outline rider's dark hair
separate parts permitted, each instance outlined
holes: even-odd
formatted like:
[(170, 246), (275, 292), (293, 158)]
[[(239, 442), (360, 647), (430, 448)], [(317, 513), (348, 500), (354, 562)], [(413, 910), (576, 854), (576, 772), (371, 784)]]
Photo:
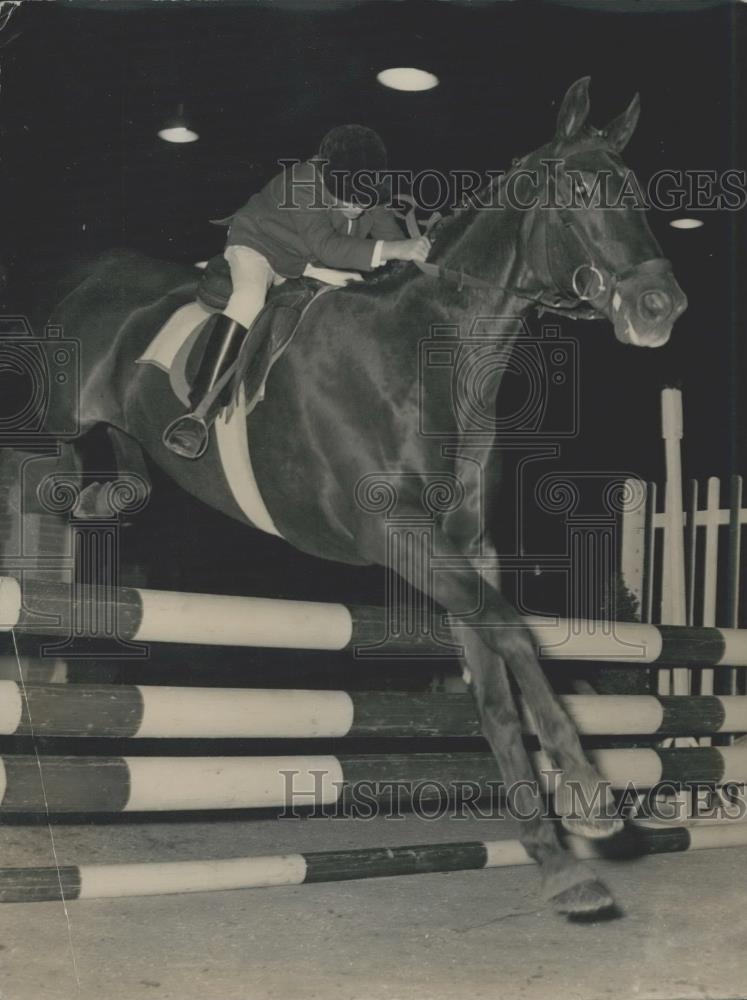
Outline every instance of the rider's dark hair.
[(336, 126), (323, 137), (317, 157), (322, 161), (321, 169), (323, 182), (328, 191), (337, 198), (348, 202), (355, 201), (355, 185), (353, 179), (355, 174), (362, 171), (377, 174), (387, 168), (387, 154), (383, 141), (377, 132), (365, 126), (354, 124)]

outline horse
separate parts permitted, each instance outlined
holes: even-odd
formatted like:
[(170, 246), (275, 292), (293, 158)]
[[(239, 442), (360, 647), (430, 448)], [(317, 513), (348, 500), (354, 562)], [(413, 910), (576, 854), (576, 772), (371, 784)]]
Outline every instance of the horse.
[[(498, 588), (496, 549), (486, 535), (484, 512), (499, 479), (500, 434), (465, 440), (449, 385), (442, 381), (423, 394), (418, 347), (429, 330), (448, 327), (465, 330), (478, 315), (522, 319), (533, 310), (549, 310), (577, 318), (602, 318), (611, 323), (618, 340), (639, 348), (664, 345), (687, 302), (641, 211), (625, 206), (574, 205), (572, 180), (588, 191), (605, 171), (614, 194), (623, 188), (627, 170), (620, 156), (640, 115), (638, 97), (603, 130), (589, 126), (589, 77), (572, 84), (561, 102), (553, 138), (489, 183), (486, 194), (500, 196), (512, 185), (517, 198), (497, 209), (474, 203), (437, 226), (428, 265), (402, 264), (394, 273), (326, 292), (303, 315), (293, 340), (267, 375), (263, 399), (249, 417), (251, 466), (271, 527), (293, 547), (318, 557), (354, 565), (390, 565), (390, 515), (419, 522), (428, 496), (432, 548), (444, 562), (440, 570), (426, 573), (420, 548), (394, 567), (401, 578), (442, 608), (502, 781), (518, 790), (522, 843), (540, 868), (544, 894), (556, 911), (574, 918), (602, 915), (616, 908), (609, 887), (565, 848), (554, 823), (542, 818), (542, 799), (525, 745), (515, 690), (531, 711), (541, 748), (558, 771), (554, 808), (566, 829), (588, 838), (613, 837), (621, 828), (610, 793), (583, 752), (578, 735), (540, 667), (532, 634)], [(122, 252), (100, 259), (57, 305), (50, 321), (81, 342), (80, 433), (106, 424), (129, 455), (141, 450), (182, 489), (241, 522), (253, 524), (227, 487), (214, 436), (206, 454), (194, 463), (172, 455), (162, 444), (162, 431), (183, 409), (155, 367), (135, 363), (170, 313), (195, 297), (195, 270)], [(495, 364), (480, 390), (495, 400), (521, 323), (501, 343), (505, 364)], [(48, 426), (65, 423), (52, 401)], [(441, 437), (422, 432), (426, 423), (443, 428)], [(536, 177), (541, 177), (541, 198), (530, 199)], [(582, 794), (590, 806), (581, 813), (574, 805)]]

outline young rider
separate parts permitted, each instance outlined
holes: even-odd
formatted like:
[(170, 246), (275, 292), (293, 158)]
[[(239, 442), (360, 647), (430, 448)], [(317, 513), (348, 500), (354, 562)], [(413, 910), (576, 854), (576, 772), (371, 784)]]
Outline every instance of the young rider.
[[(194, 412), (237, 358), (245, 336), (263, 306), (269, 286), (304, 274), (337, 286), (362, 278), (358, 272), (372, 270), (390, 260), (425, 261), (431, 246), (427, 238), (405, 239), (391, 210), (371, 203), (370, 180), (386, 169), (386, 151), (379, 134), (361, 125), (343, 125), (330, 130), (323, 139), (316, 157), (304, 163), (296, 163), (278, 175), (231, 217), (224, 256), (230, 267), (233, 291), (224, 311), (211, 319), (212, 328), (190, 395), (191, 411), (170, 425), (164, 436), (165, 445), (184, 458), (198, 458), (207, 446), (210, 425), (228, 400), (230, 388), (224, 389), (202, 415)], [(368, 177), (369, 188), (358, 183)]]

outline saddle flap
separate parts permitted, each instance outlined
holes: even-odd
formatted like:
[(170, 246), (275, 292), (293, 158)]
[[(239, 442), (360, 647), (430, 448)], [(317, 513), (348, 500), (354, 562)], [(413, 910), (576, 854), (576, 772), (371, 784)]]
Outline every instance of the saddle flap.
[[(234, 398), (240, 384), (244, 384), (250, 410), (263, 396), (263, 386), (271, 367), (288, 346), (300, 321), (311, 302), (329, 288), (311, 279), (302, 278), (285, 282), (270, 289), (267, 303), (258, 315), (230, 376)], [(204, 282), (198, 295), (198, 301), (186, 304), (169, 317), (150, 345), (137, 361), (156, 365), (169, 375), (172, 391), (186, 407), (189, 403), (190, 387), (202, 357), (212, 324), (204, 321), (216, 308), (206, 309), (208, 301), (217, 303), (231, 296), (230, 270), (224, 258), (216, 257), (211, 260), (211, 282)], [(251, 338), (253, 346), (259, 343), (257, 351), (245, 349)]]
[[(233, 378), (234, 397), (240, 386), (244, 387), (250, 411), (263, 396), (264, 384), (271, 368), (290, 343), (306, 309), (320, 291), (318, 287), (313, 287), (300, 279), (279, 287), (271, 293), (270, 297), (255, 321), (240, 353)], [(258, 350), (246, 350), (250, 340), (261, 343)]]

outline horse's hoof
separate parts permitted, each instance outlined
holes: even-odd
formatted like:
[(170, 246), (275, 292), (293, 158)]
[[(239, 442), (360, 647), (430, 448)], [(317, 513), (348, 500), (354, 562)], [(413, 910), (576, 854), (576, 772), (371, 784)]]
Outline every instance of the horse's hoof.
[(113, 514), (108, 498), (107, 484), (96, 481), (90, 484), (81, 491), (72, 513), (75, 518), (80, 520), (93, 519), (98, 519), (107, 517), (111, 518)]
[(617, 818), (585, 817), (581, 818), (561, 817), (561, 824), (569, 833), (589, 839), (605, 839), (620, 833), (624, 827), (623, 819)]
[(550, 901), (556, 912), (576, 919), (611, 918), (621, 915), (611, 894), (605, 885), (600, 881), (592, 878), (583, 881), (564, 890), (552, 897)]

